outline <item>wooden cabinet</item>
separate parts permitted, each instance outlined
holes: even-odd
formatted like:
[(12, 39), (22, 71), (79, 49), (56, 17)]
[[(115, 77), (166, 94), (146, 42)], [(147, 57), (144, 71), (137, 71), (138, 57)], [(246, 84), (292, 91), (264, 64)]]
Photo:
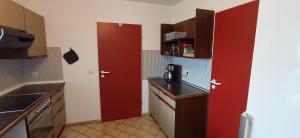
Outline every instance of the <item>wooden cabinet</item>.
[(24, 8), (25, 21), (26, 29), (27, 32), (35, 35), (35, 39), (31, 46), (28, 50), (28, 57), (37, 57), (46, 56), (47, 54), (46, 38), (45, 25), (44, 19), (43, 17), (28, 9)]
[[(196, 17), (187, 20), (174, 24), (161, 24), (161, 55), (175, 56), (177, 57), (200, 58), (211, 58), (212, 54), (213, 37), (214, 25), (214, 11), (209, 10), (197, 9), (196, 12)], [(171, 32), (186, 32), (186, 37), (170, 40), (165, 40), (165, 35)]]
[(18, 29), (23, 30), (25, 30), (24, 13), (23, 7), (17, 4), (11, 0), (0, 0), (0, 25), (1, 25)]
[(0, 49), (0, 59), (20, 59), (25, 58), (46, 57), (47, 55), (47, 45), (46, 40), (45, 23), (44, 18), (40, 15), (36, 13), (17, 4), (10, 0), (0, 0), (0, 25), (7, 26), (13, 28), (22, 30), (35, 35), (35, 39), (30, 48), (27, 49), (13, 48)]
[(66, 120), (65, 102), (64, 97), (64, 90), (62, 89), (55, 94), (51, 96), (52, 102), (52, 114), (53, 118), (54, 132), (55, 137), (58, 138), (61, 132), (64, 127)]
[[(159, 88), (155, 85), (151, 84), (154, 82), (150, 82), (149, 87), (149, 112), (150, 114), (158, 124), (163, 131), (167, 136), (169, 138), (205, 138), (206, 134), (207, 107), (208, 98), (208, 94), (204, 93), (193, 95), (184, 96), (184, 98), (175, 98), (177, 96), (171, 97), (167, 94), (166, 90), (161, 87)], [(192, 90), (190, 86), (184, 85), (178, 86), (177, 84), (176, 88), (180, 88), (182, 90), (187, 89)], [(170, 89), (174, 90), (176, 87)], [(169, 87), (173, 87), (170, 84)], [(169, 86), (165, 86), (165, 88)]]

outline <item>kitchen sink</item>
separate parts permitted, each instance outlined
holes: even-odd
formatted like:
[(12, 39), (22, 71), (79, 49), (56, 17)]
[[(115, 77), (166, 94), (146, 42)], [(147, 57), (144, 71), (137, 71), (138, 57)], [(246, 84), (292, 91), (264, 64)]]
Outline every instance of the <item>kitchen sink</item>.
[(27, 108), (44, 95), (45, 94), (29, 94), (25, 95), (5, 95), (0, 97), (0, 113), (4, 113), (17, 112), (23, 111)]

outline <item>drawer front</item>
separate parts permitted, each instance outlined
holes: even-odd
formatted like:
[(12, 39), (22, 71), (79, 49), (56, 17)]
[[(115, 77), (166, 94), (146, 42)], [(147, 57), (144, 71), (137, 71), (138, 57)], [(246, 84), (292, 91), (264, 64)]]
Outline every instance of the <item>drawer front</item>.
[(175, 109), (176, 109), (176, 102), (172, 99), (166, 95), (162, 92), (160, 92), (159, 95), (161, 98), (169, 104)]
[(57, 116), (56, 115), (61, 109), (61, 108), (65, 107), (65, 102), (63, 98), (61, 98), (61, 99), (56, 102), (56, 103), (52, 105), (52, 112), (53, 116)]
[(158, 95), (159, 95), (160, 92), (161, 94), (160, 90), (159, 90), (154, 86), (150, 84), (149, 85), (149, 89), (153, 91), (151, 92), (153, 92)]
[(58, 137), (65, 124), (66, 120), (65, 108), (63, 106), (59, 111), (56, 116), (54, 116), (53, 124), (54, 126), (54, 133), (56, 138)]
[(60, 91), (55, 94), (50, 98), (52, 98), (51, 101), (52, 99), (52, 104), (54, 104), (58, 101), (64, 97), (64, 91), (62, 88)]

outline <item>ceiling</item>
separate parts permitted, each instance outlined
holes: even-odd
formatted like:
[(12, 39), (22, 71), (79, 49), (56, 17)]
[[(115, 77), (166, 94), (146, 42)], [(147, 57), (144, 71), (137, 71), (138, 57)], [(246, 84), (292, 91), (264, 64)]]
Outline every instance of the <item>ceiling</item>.
[(181, 1), (183, 0), (125, 0), (128, 1), (134, 1), (139, 2), (150, 3), (155, 4), (166, 5), (170, 5), (171, 6), (176, 4), (180, 2)]

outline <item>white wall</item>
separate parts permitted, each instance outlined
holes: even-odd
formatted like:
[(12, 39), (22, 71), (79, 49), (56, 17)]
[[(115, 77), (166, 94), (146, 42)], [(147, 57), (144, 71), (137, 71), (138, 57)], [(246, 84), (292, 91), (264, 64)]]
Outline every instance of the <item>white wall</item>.
[(204, 9), (213, 10), (217, 12), (237, 6), (247, 2), (254, 1), (252, 0), (183, 0), (183, 1), (176, 5), (172, 8), (173, 16), (173, 21), (174, 23), (182, 21), (190, 18), (195, 17), (196, 13), (196, 8)]
[[(72, 123), (100, 119), (100, 111), (98, 69), (97, 37), (96, 22), (117, 22), (138, 24), (142, 24), (142, 30), (143, 40), (142, 44), (144, 50), (159, 50), (160, 44), (160, 25), (162, 22), (167, 23), (171, 23), (171, 11), (170, 7), (119, 0), (41, 0), (14, 0), (17, 2), (40, 14), (45, 16), (46, 24), (47, 41), (49, 47), (62, 47), (62, 51), (65, 52), (71, 47), (78, 52), (80, 59), (78, 63), (70, 66), (64, 60), (63, 63), (64, 77), (66, 82), (66, 99), (67, 123)], [(146, 95), (144, 90), (143, 95), (143, 100), (147, 99)], [(147, 111), (147, 107), (143, 106), (143, 111)], [(95, 74), (89, 74), (88, 71), (93, 71)], [(148, 104), (147, 101), (142, 103)]]
[(299, 88), (300, 80), (300, 14), (299, 10), (300, 0), (287, 0), (283, 1), (279, 0), (261, 0), (259, 13), (257, 33), (251, 79), (247, 111), (253, 117), (252, 138), (300, 138), (300, 133), (299, 129), (300, 121), (300, 86)]

